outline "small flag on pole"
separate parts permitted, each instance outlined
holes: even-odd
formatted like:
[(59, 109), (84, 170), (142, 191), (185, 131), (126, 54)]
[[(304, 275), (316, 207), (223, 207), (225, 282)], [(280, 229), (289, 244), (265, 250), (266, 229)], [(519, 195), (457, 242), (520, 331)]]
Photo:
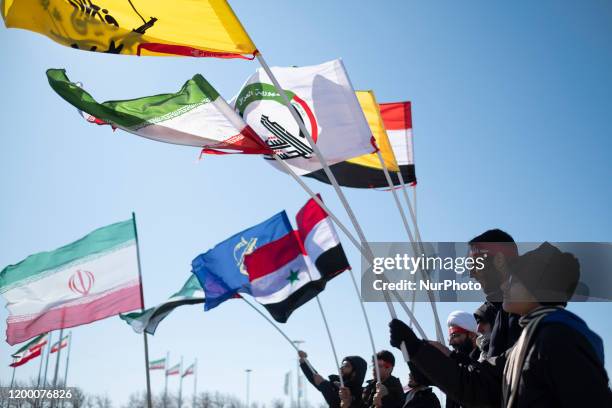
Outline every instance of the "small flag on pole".
[(149, 363), (149, 370), (161, 370), (166, 368), (166, 358), (162, 358), (157, 360), (151, 361)]
[(180, 368), (181, 364), (179, 363), (174, 366), (166, 370), (166, 376), (179, 375), (180, 373)]
[(42, 1), (4, 0), (0, 11), (7, 28), (19, 28), (39, 33), (63, 45), (82, 50), (114, 54), (139, 55), (177, 55), (197, 57), (241, 58), (252, 59), (256, 51), (255, 46), (225, 0), (150, 0), (137, 2), (118, 0), (96, 0), (95, 4), (89, 0), (48, 0)]
[[(380, 104), (380, 110), (386, 131), (403, 179), (406, 184), (416, 185), (417, 181), (415, 173), (414, 150), (413, 142), (411, 102), (407, 102), (384, 103)], [(393, 174), (392, 175), (395, 182), (397, 176)]]
[(81, 325), (142, 307), (134, 225), (131, 219), (97, 229), (81, 239), (53, 251), (37, 253), (16, 264), (5, 267), (0, 273), (0, 293), (6, 300), (9, 313), (7, 320), (7, 342), (12, 345), (22, 342), (42, 333), (53, 330)]
[(14, 353), (12, 354), (13, 362), (10, 366), (13, 367), (17, 367), (22, 365), (35, 358), (40, 356), (44, 347), (48, 342), (48, 332), (35, 338), (22, 347)]
[(133, 312), (126, 314), (121, 314), (120, 318), (127, 322), (137, 334), (145, 331), (149, 334), (153, 335), (160, 322), (164, 319), (176, 308), (180, 306), (205, 303), (204, 292), (196, 276), (192, 275), (178, 292), (172, 295), (169, 299), (155, 307), (147, 309), (142, 312)]
[(194, 363), (190, 365), (190, 366), (185, 369), (182, 375), (182, 377), (185, 377), (189, 375), (193, 375), (194, 373), (195, 367), (195, 363)]
[(68, 344), (68, 340), (70, 335), (66, 335), (59, 341), (53, 344), (51, 348), (50, 353), (54, 353), (61, 349), (65, 348)]
[(76, 83), (70, 82), (63, 69), (48, 69), (47, 74), (50, 86), (64, 99), (79, 110), (92, 116), (87, 118), (88, 122), (107, 124), (142, 137), (162, 142), (204, 148), (203, 153), (220, 154), (227, 153), (262, 154), (272, 152), (267, 146), (204, 78), (198, 74), (184, 84), (181, 90), (172, 94), (162, 94), (134, 99), (113, 101), (99, 103)]

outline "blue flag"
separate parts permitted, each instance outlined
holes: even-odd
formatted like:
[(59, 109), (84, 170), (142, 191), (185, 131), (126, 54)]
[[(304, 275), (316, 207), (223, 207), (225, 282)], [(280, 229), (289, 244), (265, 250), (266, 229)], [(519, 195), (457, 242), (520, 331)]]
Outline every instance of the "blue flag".
[(196, 257), (192, 262), (192, 271), (198, 279), (205, 293), (205, 310), (210, 310), (226, 300), (233, 297), (239, 292), (250, 293), (250, 284), (244, 261), (244, 256), (261, 246), (285, 236), (293, 230), (286, 212), (282, 211), (265, 221), (232, 236), (206, 252)]

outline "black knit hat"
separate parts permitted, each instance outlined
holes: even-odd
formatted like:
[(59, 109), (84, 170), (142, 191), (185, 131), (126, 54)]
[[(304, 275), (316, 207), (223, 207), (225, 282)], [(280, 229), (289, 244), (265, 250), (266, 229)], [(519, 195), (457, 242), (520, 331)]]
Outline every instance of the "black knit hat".
[(474, 313), (474, 317), (478, 323), (483, 322), (488, 323), (492, 325), (494, 324), (497, 313), (497, 309), (493, 304), (489, 302), (484, 302)]

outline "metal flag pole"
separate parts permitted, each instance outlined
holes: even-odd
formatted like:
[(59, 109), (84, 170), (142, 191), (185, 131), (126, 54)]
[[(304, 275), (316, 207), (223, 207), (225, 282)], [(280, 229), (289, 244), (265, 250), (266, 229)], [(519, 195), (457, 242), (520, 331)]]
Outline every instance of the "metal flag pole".
[(194, 382), (193, 397), (192, 408), (195, 408), (196, 406), (196, 402), (197, 378), (197, 358), (196, 358), (193, 366), (194, 368)]
[(247, 369), (245, 370), (246, 374), (246, 408), (248, 408), (250, 403), (250, 374), (252, 371), (251, 369)]
[(57, 354), (56, 356), (56, 360), (54, 374), (52, 385), (53, 388), (56, 388), (58, 375), (59, 368), (59, 364), (61, 352), (61, 347), (63, 336), (63, 328), (61, 328), (59, 337)]
[(72, 332), (70, 331), (68, 335), (68, 346), (66, 360), (66, 364), (64, 378), (64, 387), (68, 386), (67, 385), (67, 377), (69, 365), (69, 360), (71, 347), (72, 339)]
[[(15, 375), (16, 369), (16, 367), (13, 367), (12, 375), (10, 385), (10, 387), (8, 388), (12, 389), (14, 384)], [(8, 404), (7, 405), (8, 407)]]
[[(40, 383), (42, 372), (42, 368), (44, 360), (45, 351), (45, 347), (42, 347), (41, 356), (40, 355), (41, 360), (40, 360), (38, 376), (37, 383), (37, 388), (40, 388)], [(48, 333), (47, 336), (47, 342), (49, 342), (49, 337), (50, 333)]]
[(182, 393), (183, 373), (183, 356), (181, 356), (179, 372), (180, 379), (179, 380), (179, 385), (178, 404), (178, 408), (181, 408), (182, 404)]
[[(408, 235), (415, 255), (418, 255), (418, 248), (416, 244), (407, 219), (403, 211), (395, 188), (381, 153), (378, 150), (377, 154), (386, 179), (390, 188), (395, 202), (401, 217), (405, 228)], [(431, 290), (427, 291), (435, 321), (436, 334), (438, 341), (443, 342), (442, 328), (435, 303), (435, 299)], [(423, 268), (418, 268), (421, 276), (423, 279), (427, 277), (426, 272), (421, 269)], [(407, 354), (403, 357), (407, 358)]]
[(166, 359), (164, 366), (165, 381), (164, 390), (163, 404), (164, 408), (168, 407), (167, 406), (167, 394), (168, 378), (167, 371), (169, 364), (169, 352), (167, 352)]
[(46, 359), (44, 373), (43, 384), (43, 388), (45, 388), (47, 383), (46, 383), (49, 360), (50, 352), (52, 344), (52, 336), (53, 332), (49, 332), (49, 343), (48, 343)]
[[(301, 391), (300, 382), (300, 367), (299, 358), (296, 362), (296, 385), (297, 397), (296, 402), (297, 404), (297, 408), (300, 408)], [(302, 344), (306, 341), (300, 340), (294, 340), (291, 342), (295, 344), (297, 348), (300, 348), (300, 344)]]
[[(144, 312), (145, 308), (144, 307), (145, 304), (144, 297), (142, 279), (141, 264), (139, 244), (136, 221), (136, 217), (134, 212), (132, 212), (132, 220), (135, 238), (138, 264), (138, 269), (140, 284), (141, 311)], [(148, 408), (152, 408), (152, 401), (150, 381), (149, 364), (148, 340), (146, 331), (143, 331), (144, 348), (145, 362), (146, 382), (147, 392), (147, 404)]]

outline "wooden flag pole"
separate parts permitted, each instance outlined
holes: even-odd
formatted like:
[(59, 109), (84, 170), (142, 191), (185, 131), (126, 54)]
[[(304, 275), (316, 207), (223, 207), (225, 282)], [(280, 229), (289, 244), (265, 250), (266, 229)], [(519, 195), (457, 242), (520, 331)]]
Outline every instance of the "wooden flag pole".
[[(142, 279), (141, 264), (139, 244), (136, 221), (136, 217), (134, 212), (132, 212), (132, 220), (135, 237), (136, 247), (137, 252), (138, 270), (139, 275), (140, 285), (141, 311), (144, 312), (145, 308), (144, 307), (145, 304), (144, 297)], [(143, 331), (144, 348), (145, 360), (146, 382), (147, 392), (147, 404), (148, 408), (152, 408), (152, 401), (150, 380), (149, 365), (149, 359), (148, 342), (147, 335), (146, 331)]]
[[(402, 219), (403, 223), (412, 245), (413, 250), (416, 256), (418, 253), (418, 249), (408, 223), (408, 221), (403, 211), (395, 188), (381, 153), (378, 150), (377, 154), (382, 168), (392, 193), (395, 202)], [(427, 290), (428, 295), (432, 309), (436, 326), (436, 337), (439, 342), (444, 342), (443, 334), (441, 324), (435, 303), (435, 298), (431, 290)], [(427, 277), (426, 272), (420, 268), (418, 268), (421, 276), (423, 279)]]

